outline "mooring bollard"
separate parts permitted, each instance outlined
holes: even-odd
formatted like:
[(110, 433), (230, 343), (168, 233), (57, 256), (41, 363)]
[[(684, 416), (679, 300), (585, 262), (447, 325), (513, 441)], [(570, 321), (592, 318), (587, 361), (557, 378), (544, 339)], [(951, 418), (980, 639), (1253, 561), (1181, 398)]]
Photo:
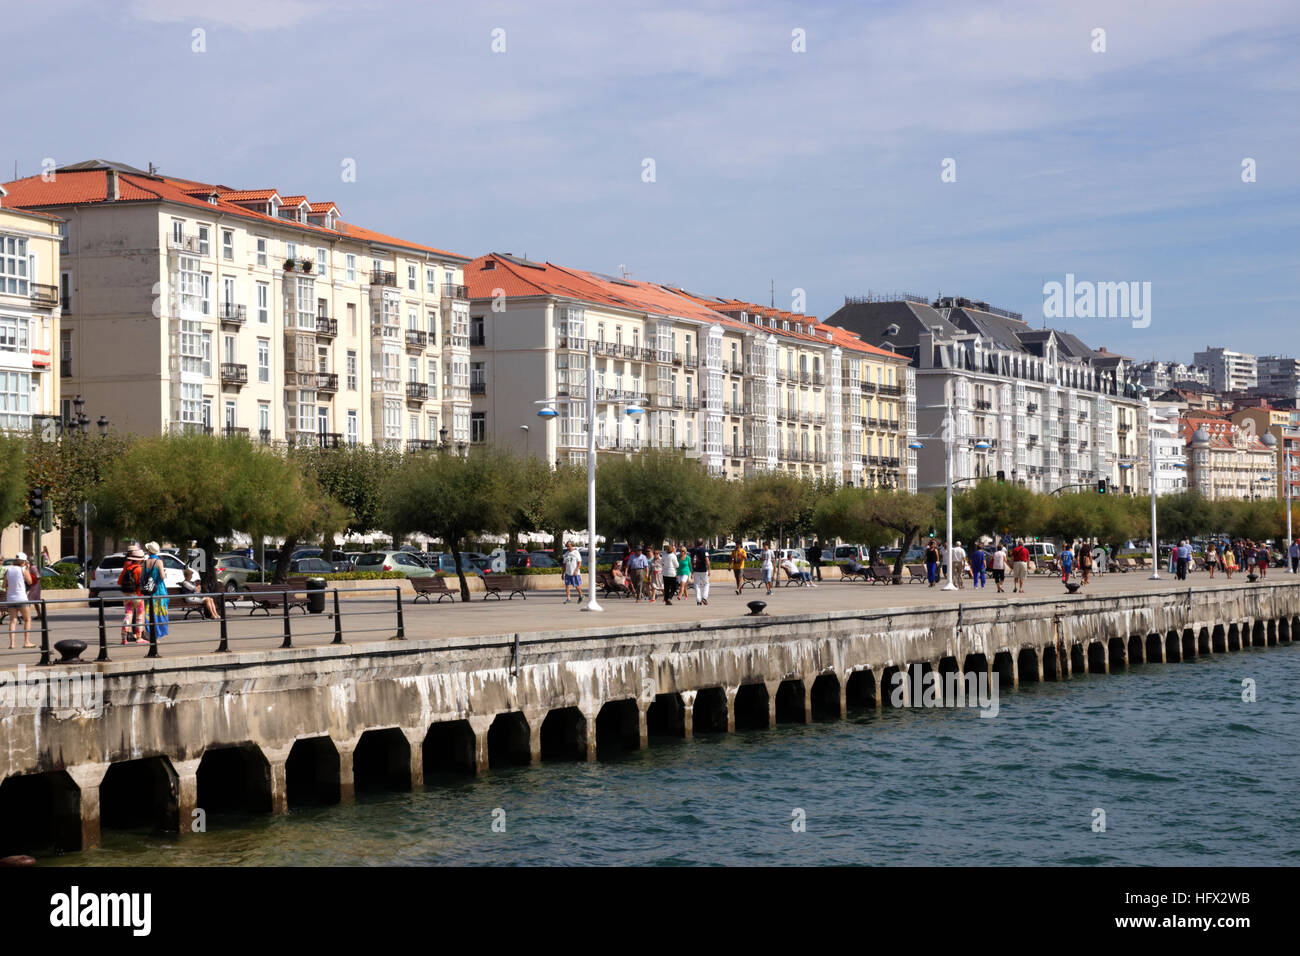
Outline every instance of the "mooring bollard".
[(223, 590), (218, 597), (219, 635), (219, 641), (218, 652), (228, 652), (228, 633), (226, 613), (226, 604), (225, 593)]
[(98, 628), (100, 649), (97, 658), (97, 662), (107, 662), (109, 661), (104, 608), (104, 600), (101, 596), (98, 600)]
[(343, 643), (340, 611), (339, 594), (337, 586), (333, 591), (334, 636), (332, 643), (338, 645)]
[(400, 586), (395, 587), (396, 597), (397, 627), (396, 639), (401, 640), (405, 640), (404, 629), (404, 621), (402, 601), (401, 590)]

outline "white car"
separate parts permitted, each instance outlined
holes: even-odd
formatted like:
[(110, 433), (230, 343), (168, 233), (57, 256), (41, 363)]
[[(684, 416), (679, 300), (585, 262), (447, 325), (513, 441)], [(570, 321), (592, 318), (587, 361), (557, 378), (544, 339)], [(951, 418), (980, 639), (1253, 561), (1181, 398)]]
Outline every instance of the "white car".
[[(118, 586), (118, 580), (125, 562), (125, 553), (116, 553), (107, 556), (96, 566), (89, 585), (89, 595), (92, 599), (102, 594), (106, 596), (121, 597), (121, 592)], [(170, 595), (180, 592), (180, 585), (184, 578), (185, 563), (170, 553), (162, 553), (157, 556), (162, 560), (164, 567), (164, 581)]]

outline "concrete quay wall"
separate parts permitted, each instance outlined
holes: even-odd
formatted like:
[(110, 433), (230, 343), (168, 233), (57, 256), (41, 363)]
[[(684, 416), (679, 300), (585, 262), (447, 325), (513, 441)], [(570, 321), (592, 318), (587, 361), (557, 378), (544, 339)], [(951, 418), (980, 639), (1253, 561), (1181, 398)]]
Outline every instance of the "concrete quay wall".
[[(206, 808), (277, 812), (296, 802), (349, 800), (360, 782), (397, 787), (421, 786), (426, 772), (482, 772), (490, 767), (555, 759), (595, 759), (601, 752), (646, 746), (651, 735), (684, 736), (843, 715), (850, 706), (890, 706), (895, 673), (910, 677), (899, 687), (905, 707), (924, 672), (962, 675), (987, 691), (995, 675), (1002, 692), (1021, 683), (1115, 670), (1139, 662), (1177, 662), (1195, 656), (1290, 643), (1300, 624), (1300, 584), (1276, 583), (1198, 591), (1182, 588), (1133, 594), (863, 611), (748, 617), (660, 628), (637, 626), (446, 639), (395, 641), (79, 665), (77, 675), (102, 675), (102, 701), (12, 702), (0, 714), (0, 820), (9, 806), (47, 808), (30, 838), (64, 850), (98, 846), (101, 823), (187, 832)], [(0, 856), (24, 850), (22, 838), (0, 838)]]

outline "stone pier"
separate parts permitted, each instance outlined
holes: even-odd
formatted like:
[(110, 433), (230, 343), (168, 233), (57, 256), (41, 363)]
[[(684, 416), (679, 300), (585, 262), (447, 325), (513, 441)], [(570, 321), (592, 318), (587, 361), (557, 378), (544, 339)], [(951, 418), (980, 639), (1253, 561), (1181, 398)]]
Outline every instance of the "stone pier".
[(350, 801), (358, 789), (421, 787), (446, 774), (483, 774), (491, 768), (599, 758), (608, 751), (641, 749), (660, 739), (841, 717), (851, 709), (913, 704), (916, 686), (962, 678), (974, 687), (996, 679), (1004, 696), (1022, 683), (1095, 678), (1140, 664), (1189, 662), (1197, 656), (1289, 645), (1300, 624), (1300, 585), (1282, 582), (1196, 591), (1185, 588), (1053, 599), (745, 617), (684, 623), (674, 632), (658, 618), (645, 624), (519, 635), (517, 660), (513, 634), (253, 651), (79, 665), (103, 676), (103, 709), (68, 709), (18, 701), (0, 717), (0, 818), (22, 823), (0, 831), (0, 856), (27, 850), (24, 840), (71, 851), (99, 845), (101, 825), (189, 832), (202, 811), (240, 810), (279, 813), (294, 805)]

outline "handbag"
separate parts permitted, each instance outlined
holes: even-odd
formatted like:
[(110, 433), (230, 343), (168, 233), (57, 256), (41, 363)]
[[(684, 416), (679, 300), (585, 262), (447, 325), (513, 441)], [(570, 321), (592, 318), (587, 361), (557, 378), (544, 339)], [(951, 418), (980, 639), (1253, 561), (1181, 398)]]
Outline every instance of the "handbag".
[(145, 567), (146, 575), (142, 577), (140, 588), (141, 594), (147, 597), (152, 597), (156, 593), (157, 587), (156, 569), (147, 565)]

